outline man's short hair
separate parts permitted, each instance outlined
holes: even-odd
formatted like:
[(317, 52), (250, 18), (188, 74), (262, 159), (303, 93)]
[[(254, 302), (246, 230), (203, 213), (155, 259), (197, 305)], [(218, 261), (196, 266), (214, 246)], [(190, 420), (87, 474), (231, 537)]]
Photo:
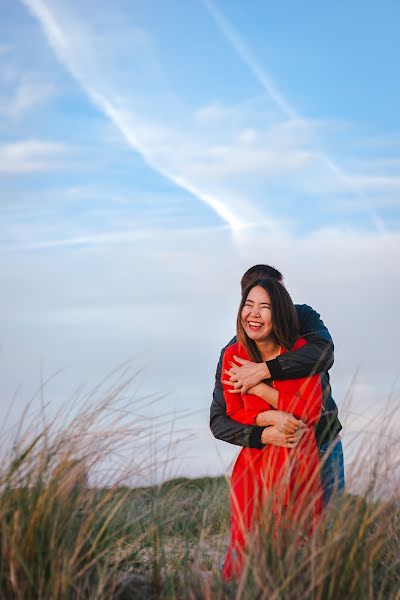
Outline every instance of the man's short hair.
[(283, 274), (273, 267), (269, 265), (259, 264), (252, 267), (245, 272), (241, 280), (241, 285), (242, 293), (251, 283), (267, 277), (273, 278), (281, 283), (283, 282)]

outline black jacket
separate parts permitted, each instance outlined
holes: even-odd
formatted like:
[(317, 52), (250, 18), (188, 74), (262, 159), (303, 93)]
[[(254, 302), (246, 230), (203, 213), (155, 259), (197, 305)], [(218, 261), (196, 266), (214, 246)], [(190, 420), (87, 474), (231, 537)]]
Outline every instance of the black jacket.
[[(294, 379), (320, 373), (323, 393), (323, 403), (321, 419), (316, 427), (316, 439), (319, 447), (335, 438), (342, 427), (337, 417), (338, 409), (332, 397), (328, 371), (334, 363), (334, 348), (332, 339), (319, 314), (307, 305), (295, 305), (299, 317), (300, 333), (309, 343), (293, 352), (287, 352), (267, 362), (272, 379)], [(210, 427), (213, 434), (216, 438), (236, 445), (262, 449), (261, 436), (264, 428), (262, 427), (241, 424), (226, 415), (226, 407), (221, 380), (221, 370), (223, 354), (227, 346), (237, 342), (234, 337), (221, 352), (216, 372), (214, 393), (210, 411)]]

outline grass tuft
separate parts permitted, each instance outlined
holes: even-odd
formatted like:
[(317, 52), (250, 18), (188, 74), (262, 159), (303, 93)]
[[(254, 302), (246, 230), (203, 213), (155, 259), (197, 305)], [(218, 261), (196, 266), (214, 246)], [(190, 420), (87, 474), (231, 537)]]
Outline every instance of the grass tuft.
[[(0, 597), (9, 600), (52, 599), (198, 599), (336, 600), (341, 598), (354, 600), (400, 598), (400, 497), (395, 491), (387, 499), (380, 492), (383, 478), (370, 465), (363, 492), (334, 499), (320, 524), (306, 542), (299, 544), (299, 533), (290, 522), (285, 523), (285, 535), (277, 539), (271, 534), (271, 522), (267, 513), (249, 541), (246, 566), (239, 581), (229, 585), (220, 581), (220, 569), (229, 541), (229, 482), (224, 478), (172, 479), (161, 484), (141, 487), (134, 483), (150, 473), (157, 461), (149, 455), (148, 421), (132, 412), (132, 400), (126, 396), (129, 382), (118, 381), (96, 402), (94, 393), (78, 408), (69, 406), (52, 418), (29, 419), (28, 412), (0, 466)], [(158, 447), (164, 435), (158, 430)], [(133, 465), (127, 470), (121, 467), (127, 464)]]

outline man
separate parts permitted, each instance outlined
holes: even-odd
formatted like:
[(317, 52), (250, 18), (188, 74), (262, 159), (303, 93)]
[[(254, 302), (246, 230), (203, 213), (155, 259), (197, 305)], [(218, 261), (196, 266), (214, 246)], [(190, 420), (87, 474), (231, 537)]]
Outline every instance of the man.
[[(252, 387), (264, 380), (273, 379), (294, 379), (320, 373), (323, 396), (321, 418), (315, 430), (317, 443), (321, 460), (321, 476), (324, 505), (328, 502), (335, 486), (340, 493), (344, 488), (344, 470), (342, 445), (338, 435), (342, 427), (337, 415), (338, 409), (332, 397), (328, 371), (332, 366), (334, 359), (332, 339), (319, 314), (307, 305), (295, 305), (299, 320), (300, 335), (309, 341), (306, 345), (293, 352), (288, 352), (264, 363), (255, 363), (238, 358), (227, 374), (235, 388), (244, 394)], [(226, 416), (226, 407), (221, 380), (221, 369), (223, 354), (226, 347), (236, 342), (234, 337), (221, 352), (216, 372), (215, 386), (210, 411), (210, 428), (215, 437), (232, 444), (260, 449), (269, 444), (291, 448), (296, 447), (304, 431), (293, 416), (278, 420), (276, 425), (265, 427), (244, 425)], [(283, 276), (278, 270), (268, 265), (255, 265), (244, 274), (241, 281), (242, 293), (251, 284), (265, 277), (273, 277), (283, 285)], [(259, 420), (262, 422), (262, 413)]]

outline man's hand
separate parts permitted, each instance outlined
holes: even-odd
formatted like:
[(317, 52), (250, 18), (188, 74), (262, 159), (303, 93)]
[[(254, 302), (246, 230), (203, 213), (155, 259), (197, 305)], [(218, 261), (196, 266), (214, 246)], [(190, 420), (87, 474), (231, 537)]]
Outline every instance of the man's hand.
[(277, 410), (267, 410), (256, 416), (256, 425), (263, 426), (274, 425), (281, 433), (288, 434), (293, 434), (299, 429), (307, 430), (308, 428), (307, 424), (296, 418), (290, 413)]
[(224, 374), (229, 375), (231, 385), (233, 386), (233, 391), (243, 394), (246, 394), (250, 388), (254, 387), (265, 379), (269, 379), (271, 376), (268, 367), (265, 363), (255, 363), (251, 361), (243, 359), (235, 355), (234, 360), (237, 364), (232, 363), (229, 371), (224, 371)]
[(298, 429), (296, 433), (292, 434), (285, 434), (279, 431), (276, 426), (272, 426), (265, 428), (260, 439), (263, 444), (268, 444), (280, 447), (291, 448), (297, 447), (300, 441), (302, 436), (306, 430), (304, 428)]

